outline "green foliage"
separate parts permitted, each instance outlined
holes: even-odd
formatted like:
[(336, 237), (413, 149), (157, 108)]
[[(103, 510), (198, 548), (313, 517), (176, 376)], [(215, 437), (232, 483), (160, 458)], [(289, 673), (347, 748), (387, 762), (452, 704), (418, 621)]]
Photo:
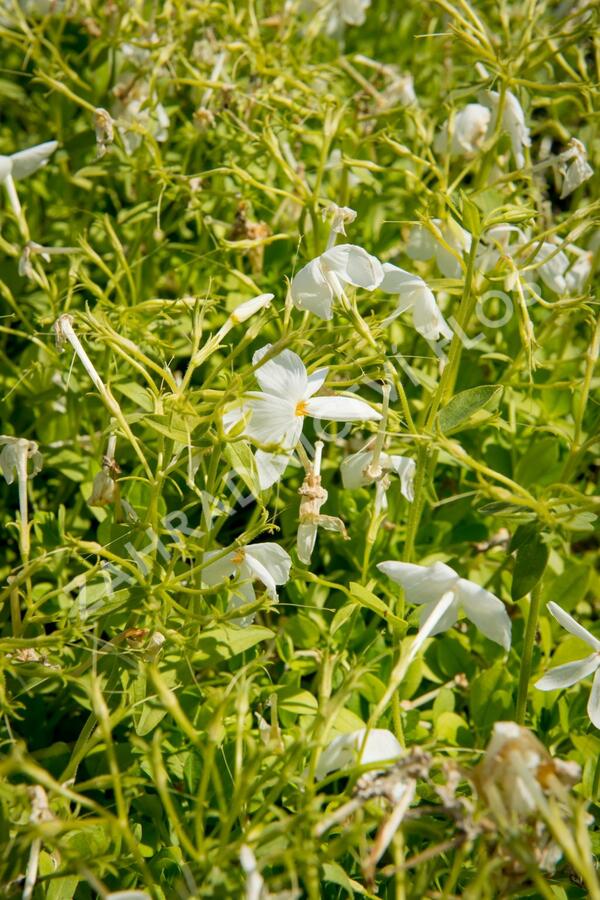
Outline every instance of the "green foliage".
[[(22, 211), (0, 183), (0, 371), (2, 472), (15, 437), (37, 444), (44, 466), (37, 474), (30, 444), (27, 483), (0, 477), (0, 847), (0, 895), (38, 900), (85, 900), (136, 890), (153, 899), (235, 897), (384, 898), (600, 897), (597, 875), (600, 739), (586, 712), (590, 678), (556, 693), (533, 687), (547, 669), (584, 657), (585, 644), (563, 631), (545, 609), (552, 600), (598, 636), (598, 300), (598, 174), (561, 198), (569, 140), (583, 141), (590, 165), (598, 170), (598, 11), (592, 4), (371, 1), (361, 22), (345, 22), (351, 0), (205, 2), (201, 0), (6, 0), (0, 4), (0, 150), (7, 155), (48, 140), (60, 142), (45, 167), (15, 182)], [(226, 428), (227, 417), (257, 386), (253, 353), (267, 343), (299, 354), (308, 371), (330, 368), (321, 396), (359, 397), (384, 415), (383, 384), (392, 391), (380, 450), (415, 462), (414, 500), (391, 468), (352, 491), (341, 484), (340, 463), (378, 438), (378, 423), (304, 420), (304, 439), (324, 442), (321, 482), (328, 494), (310, 565), (295, 549), (306, 452), (269, 490), (260, 490), (257, 450), (243, 419)], [(347, 289), (327, 321), (293, 307), (289, 285), (295, 273), (329, 246), (332, 204), (357, 211), (340, 238), (426, 280), (454, 337), (425, 340), (408, 309), (389, 322), (399, 298), (381, 290)], [(422, 620), (404, 592), (376, 568), (384, 560), (447, 565), (501, 599), (513, 626), (508, 654), (464, 616), (409, 655)], [(534, 817), (510, 817), (477, 779), (496, 722), (522, 719), (552, 755), (582, 767), (575, 788), (549, 795)], [(453, 154), (435, 139), (466, 105), (481, 101), (507, 112), (509, 92), (520, 102), (532, 138), (519, 165), (506, 122), (498, 115), (472, 152)], [(411, 771), (348, 764), (318, 779), (318, 763), (331, 741), (364, 728), (389, 730), (407, 751)], [(208, 584), (206, 555), (242, 566), (248, 544), (275, 542), (291, 555), (290, 577), (273, 591), (245, 574)], [(471, 233), (470, 249), (436, 245), (455, 264), (452, 276), (406, 250), (419, 223), (434, 237), (449, 219)], [(100, 388), (66, 339), (56, 344), (55, 322), (66, 315), (100, 381)], [(546, 243), (557, 266), (565, 254), (571, 279), (559, 293), (537, 253)], [(266, 292), (274, 299), (244, 320), (230, 315), (240, 304)], [(490, 228), (519, 227), (524, 239), (518, 252), (511, 241), (493, 243)], [(398, 771), (415, 794), (393, 792), (384, 778)], [(407, 808), (388, 834), (405, 796)]]

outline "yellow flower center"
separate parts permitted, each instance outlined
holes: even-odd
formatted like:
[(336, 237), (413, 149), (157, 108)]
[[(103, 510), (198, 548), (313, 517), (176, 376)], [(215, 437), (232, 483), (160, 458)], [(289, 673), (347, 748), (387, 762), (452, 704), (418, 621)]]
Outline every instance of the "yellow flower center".
[(301, 401), (296, 404), (295, 415), (300, 417), (308, 415), (308, 410), (307, 405), (305, 401)]

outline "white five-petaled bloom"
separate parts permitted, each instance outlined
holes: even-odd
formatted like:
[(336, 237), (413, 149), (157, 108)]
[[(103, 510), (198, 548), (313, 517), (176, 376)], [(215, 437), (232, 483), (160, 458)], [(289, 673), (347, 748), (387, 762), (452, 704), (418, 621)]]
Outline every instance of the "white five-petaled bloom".
[(303, 267), (294, 277), (291, 284), (291, 295), (294, 306), (301, 310), (309, 310), (321, 318), (327, 320), (332, 318), (332, 306), (334, 298), (341, 299), (344, 294), (344, 285), (348, 284), (372, 291), (380, 285), (384, 276), (383, 269), (379, 260), (357, 245), (349, 244), (342, 244), (332, 247)]
[(558, 170), (564, 176), (560, 198), (563, 199), (572, 193), (582, 184), (593, 176), (594, 171), (587, 161), (587, 152), (584, 144), (576, 138), (572, 138), (569, 143), (568, 149), (558, 156)]
[(268, 445), (278, 444), (282, 452), (274, 453), (258, 449), (255, 455), (261, 491), (276, 483), (290, 461), (291, 454), (301, 437), (304, 421), (307, 416), (342, 422), (380, 420), (382, 415), (364, 401), (357, 398), (337, 395), (318, 397), (314, 396), (324, 383), (328, 372), (327, 367), (308, 374), (302, 361), (296, 353), (286, 350), (261, 365), (263, 359), (272, 348), (269, 344), (254, 353), (252, 363), (257, 368), (256, 377), (262, 392), (248, 392), (246, 402), (224, 415), (224, 428), (229, 430), (247, 414), (248, 420), (244, 428), (244, 434), (259, 444)]
[(551, 670), (535, 683), (535, 687), (544, 691), (558, 690), (569, 687), (595, 673), (587, 708), (588, 714), (595, 727), (600, 728), (600, 640), (593, 635), (570, 615), (554, 602), (548, 602), (548, 609), (552, 615), (569, 633), (585, 642), (593, 650), (592, 654), (582, 659), (569, 663), (561, 665)]
[[(434, 141), (434, 148), (436, 152), (446, 152), (449, 148), (451, 156), (463, 156), (467, 158), (471, 158), (477, 155), (488, 133), (491, 116), (490, 109), (478, 103), (472, 103), (467, 105), (456, 114), (452, 122), (446, 121)], [(448, 139), (449, 131), (451, 135), (450, 143)]]
[(404, 752), (396, 737), (388, 729), (373, 729), (368, 731), (364, 728), (349, 733), (340, 735), (334, 739), (320, 755), (315, 772), (316, 777), (319, 781), (332, 772), (357, 766), (362, 766), (381, 762), (391, 763), (397, 760)]
[(471, 235), (465, 230), (451, 217), (446, 220), (433, 219), (432, 223), (435, 227), (435, 236), (431, 231), (420, 225), (414, 227), (411, 231), (406, 250), (407, 255), (413, 260), (427, 260), (434, 256), (440, 271), (448, 278), (458, 278), (462, 275), (461, 257), (471, 249)]
[[(268, 596), (273, 600), (277, 601), (277, 586), (288, 582), (291, 565), (291, 557), (279, 544), (272, 542), (266, 542), (247, 545), (221, 556), (221, 551), (210, 551), (205, 554), (204, 559), (205, 564), (202, 570), (202, 581), (209, 586), (216, 586), (234, 577), (229, 605), (229, 609), (233, 609), (252, 603), (256, 597), (253, 583), (256, 579), (262, 583)], [(249, 625), (255, 616), (251, 615), (238, 620), (240, 625)], [(209, 561), (216, 556), (220, 557), (213, 562)]]
[(447, 338), (451, 338), (453, 333), (439, 310), (435, 297), (425, 281), (417, 275), (408, 272), (390, 263), (383, 263), (384, 277), (380, 289), (388, 293), (397, 294), (399, 302), (397, 308), (383, 321), (382, 325), (387, 325), (405, 311), (411, 310), (414, 328), (427, 340), (438, 340), (441, 335)]
[(362, 450), (345, 458), (341, 464), (340, 469), (343, 486), (347, 489), (355, 489), (375, 483), (376, 487), (375, 509), (377, 513), (387, 508), (387, 501), (386, 492), (390, 485), (389, 474), (394, 473), (399, 476), (402, 495), (411, 503), (414, 499), (414, 480), (416, 468), (414, 460), (407, 457), (381, 452), (377, 461), (374, 460), (375, 450)]
[(455, 624), (461, 609), (470, 621), (488, 638), (509, 650), (511, 643), (511, 622), (504, 605), (495, 595), (469, 580), (462, 578), (450, 567), (440, 562), (425, 566), (393, 561), (385, 561), (377, 565), (378, 569), (404, 588), (407, 602), (423, 606), (421, 618), (423, 622), (441, 601), (451, 592), (453, 600), (430, 634), (437, 634), (450, 628)]
[[(517, 98), (512, 92), (507, 90), (504, 97), (504, 106), (502, 118), (502, 126), (508, 133), (511, 139), (513, 155), (518, 168), (522, 168), (525, 163), (523, 149), (531, 145), (529, 130), (525, 121), (525, 116), (521, 105)], [(486, 94), (484, 99), (488, 102), (495, 114), (497, 114), (500, 96), (498, 92), (491, 91)], [(492, 122), (490, 130), (493, 131), (496, 123)]]

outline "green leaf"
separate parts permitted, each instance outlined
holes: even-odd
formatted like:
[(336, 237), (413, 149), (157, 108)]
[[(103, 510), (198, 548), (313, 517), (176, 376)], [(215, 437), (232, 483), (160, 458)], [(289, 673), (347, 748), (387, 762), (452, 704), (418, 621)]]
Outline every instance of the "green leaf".
[(463, 391), (455, 395), (446, 406), (440, 410), (438, 419), (441, 432), (448, 433), (464, 426), (473, 415), (480, 410), (485, 410), (488, 414), (496, 411), (501, 400), (504, 388), (499, 385), (485, 385)]
[(114, 390), (122, 394), (143, 410), (150, 413), (154, 412), (154, 401), (149, 391), (144, 388), (140, 385), (134, 382), (128, 382), (126, 383), (113, 385)]
[(377, 614), (382, 618), (397, 625), (404, 626), (406, 629), (407, 624), (404, 620), (394, 614), (386, 603), (366, 588), (358, 583), (354, 582), (350, 582), (349, 587), (352, 598), (356, 600), (360, 605), (369, 609)]
[(224, 447), (224, 455), (229, 464), (242, 480), (246, 486), (255, 497), (260, 496), (260, 488), (255, 460), (251, 448), (247, 441), (242, 440), (226, 443)]
[(530, 592), (536, 585), (542, 577), (548, 561), (548, 547), (542, 540), (539, 534), (535, 533), (519, 547), (516, 556), (511, 589), (512, 600), (518, 600)]
[(274, 638), (275, 634), (271, 629), (257, 625), (243, 627), (232, 625), (223, 625), (206, 629), (197, 640), (197, 648), (192, 658), (194, 663), (202, 664), (227, 660), (251, 648), (260, 642)]

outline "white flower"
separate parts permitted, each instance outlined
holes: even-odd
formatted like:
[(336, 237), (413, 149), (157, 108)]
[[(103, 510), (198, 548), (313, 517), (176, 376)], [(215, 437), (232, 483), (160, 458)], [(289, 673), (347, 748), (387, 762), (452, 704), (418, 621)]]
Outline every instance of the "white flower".
[(417, 260), (427, 260), (434, 256), (440, 270), (448, 278), (459, 278), (462, 273), (460, 258), (465, 253), (469, 252), (471, 245), (471, 235), (466, 231), (453, 219), (449, 218), (443, 222), (439, 219), (431, 220), (436, 230), (436, 236), (422, 226), (415, 226), (411, 231), (406, 251), (409, 258)]
[(582, 184), (593, 176), (594, 171), (587, 161), (587, 152), (584, 144), (573, 137), (569, 143), (568, 149), (558, 156), (558, 168), (564, 178), (561, 191), (560, 198), (563, 199), (572, 193)]
[(21, 229), (28, 239), (28, 229), (24, 221), (20, 202), (16, 190), (14, 182), (32, 174), (40, 168), (46, 165), (50, 157), (58, 147), (58, 141), (49, 141), (9, 155), (0, 155), (0, 183), (4, 183), (12, 209), (16, 217), (21, 223)]
[(314, 397), (315, 393), (321, 388), (327, 376), (328, 368), (320, 369), (308, 375), (300, 356), (286, 349), (272, 359), (261, 365), (263, 357), (268, 354), (271, 348), (269, 344), (254, 353), (253, 364), (257, 368), (256, 377), (263, 392), (250, 392), (245, 403), (224, 415), (224, 426), (227, 431), (244, 416), (249, 416), (244, 431), (245, 435), (260, 444), (278, 444), (285, 453), (272, 453), (258, 450), (256, 456), (260, 485), (262, 491), (274, 484), (283, 473), (301, 436), (305, 417), (309, 416), (342, 422), (380, 420), (382, 416), (363, 400), (336, 395), (323, 397)]
[[(41, 471), (43, 464), (43, 457), (39, 450), (36, 442), (10, 436), (0, 435), (0, 445), (4, 445), (0, 455), (0, 471), (9, 485), (13, 484), (15, 477), (21, 478), (33, 477)], [(32, 464), (32, 472), (27, 475), (27, 466), (29, 459)]]
[[(202, 571), (202, 581), (209, 586), (217, 586), (231, 577), (235, 579), (229, 605), (232, 609), (252, 603), (256, 597), (253, 581), (257, 580), (262, 583), (268, 596), (273, 600), (277, 601), (277, 586), (285, 584), (289, 579), (292, 558), (279, 544), (272, 542), (252, 544), (230, 552), (211, 563), (210, 559), (220, 555), (222, 551), (209, 551), (204, 556), (205, 565)], [(240, 625), (250, 624), (255, 616), (251, 615), (238, 620)]]
[(301, 497), (299, 516), (299, 525), (297, 535), (297, 551), (299, 559), (306, 564), (310, 563), (313, 550), (315, 545), (319, 527), (342, 534), (344, 539), (349, 539), (344, 523), (337, 517), (321, 514), (320, 509), (327, 500), (328, 492), (322, 487), (320, 473), (323, 442), (318, 440), (315, 445), (315, 457), (298, 492)]
[(4, 182), (8, 175), (17, 180), (27, 177), (45, 165), (58, 146), (58, 141), (50, 141), (7, 156), (0, 155), (0, 182)]
[[(488, 108), (477, 103), (473, 103), (466, 106), (456, 114), (452, 122), (450, 146), (450, 154), (454, 156), (463, 156), (467, 158), (472, 158), (478, 153), (488, 133), (491, 113)], [(436, 152), (446, 152), (448, 148), (448, 135), (451, 121), (447, 121), (442, 127), (434, 142), (434, 148)]]
[(127, 90), (125, 99), (118, 102), (115, 108), (115, 115), (126, 152), (131, 156), (142, 142), (144, 132), (150, 133), (157, 142), (167, 141), (170, 119), (163, 105), (158, 101), (154, 95), (150, 95), (147, 86), (141, 83), (133, 90)]
[(554, 602), (548, 602), (548, 609), (554, 618), (571, 634), (585, 642), (593, 650), (592, 654), (582, 659), (570, 663), (564, 664), (552, 669), (535, 684), (536, 688), (545, 691), (557, 690), (569, 687), (595, 673), (587, 708), (588, 714), (595, 727), (600, 728), (600, 640), (595, 637), (586, 629), (577, 623), (575, 619)]
[(461, 609), (484, 635), (509, 650), (511, 642), (511, 623), (503, 603), (494, 595), (475, 583), (461, 577), (450, 567), (440, 562), (427, 566), (391, 561), (385, 561), (377, 565), (378, 569), (404, 588), (407, 602), (422, 605), (421, 622), (425, 619), (447, 593), (452, 593), (454, 599), (431, 633), (436, 634), (446, 630), (455, 624)]
[(334, 298), (340, 299), (344, 292), (344, 283), (372, 291), (380, 285), (384, 277), (382, 265), (377, 258), (369, 254), (361, 247), (351, 244), (342, 244), (331, 248), (307, 264), (295, 275), (291, 285), (291, 294), (294, 305), (298, 309), (311, 311), (321, 318), (327, 320), (332, 318), (332, 305)]
[(395, 311), (386, 318), (382, 324), (386, 325), (397, 318), (400, 314), (408, 310), (412, 311), (413, 326), (426, 340), (438, 340), (441, 334), (447, 338), (451, 338), (453, 333), (440, 311), (434, 296), (425, 281), (417, 275), (408, 272), (390, 263), (383, 263), (384, 278), (380, 286), (381, 290), (398, 295), (399, 303)]
[(549, 241), (544, 241), (536, 252), (534, 260), (536, 264), (535, 269), (528, 272), (528, 277), (532, 278), (538, 272), (546, 286), (558, 295), (562, 295), (568, 292), (567, 274), (570, 264), (569, 259), (563, 249), (559, 249), (555, 244)]
[(583, 290), (591, 274), (594, 254), (588, 250), (583, 250), (575, 245), (569, 243), (568, 250), (576, 257), (575, 261), (571, 266), (565, 275), (565, 279), (569, 292), (574, 293), (581, 293)]
[(568, 785), (574, 784), (581, 777), (578, 764), (552, 758), (546, 749), (530, 731), (514, 722), (495, 722), (490, 741), (486, 749), (484, 758), (474, 771), (475, 781), (479, 792), (485, 796), (493, 810), (504, 818), (507, 812), (519, 818), (526, 818), (536, 811), (542, 794), (552, 792), (554, 778)]
[(260, 310), (268, 307), (274, 296), (272, 293), (265, 293), (255, 297), (238, 305), (229, 316), (230, 321), (234, 324), (239, 324), (244, 322), (253, 315)]
[(403, 753), (403, 749), (394, 735), (388, 729), (371, 729), (367, 734), (367, 729), (363, 728), (337, 737), (327, 746), (320, 756), (315, 771), (316, 778), (320, 780), (333, 771), (382, 762), (391, 763), (398, 759)]
[(414, 480), (416, 468), (414, 460), (406, 457), (381, 452), (378, 459), (373, 466), (375, 450), (362, 450), (345, 458), (341, 464), (340, 469), (343, 486), (347, 489), (356, 489), (363, 486), (367, 486), (375, 482), (376, 486), (376, 498), (375, 509), (376, 513), (387, 508), (387, 502), (386, 493), (390, 483), (388, 473), (396, 473), (400, 479), (402, 495), (411, 503), (414, 499)]
[(364, 24), (366, 20), (366, 10), (370, 7), (371, 0), (332, 0), (324, 11), (327, 15), (326, 34), (333, 36), (338, 36), (342, 30), (344, 25), (350, 25), (359, 26)]
[[(504, 107), (502, 119), (502, 126), (510, 134), (513, 154), (517, 167), (522, 168), (525, 163), (523, 148), (531, 146), (529, 130), (525, 122), (525, 117), (521, 105), (515, 95), (507, 90), (504, 99)], [(499, 94), (495, 92), (488, 92), (485, 97), (493, 111), (497, 114), (499, 102)], [(494, 123), (492, 123), (490, 131), (494, 129)]]

